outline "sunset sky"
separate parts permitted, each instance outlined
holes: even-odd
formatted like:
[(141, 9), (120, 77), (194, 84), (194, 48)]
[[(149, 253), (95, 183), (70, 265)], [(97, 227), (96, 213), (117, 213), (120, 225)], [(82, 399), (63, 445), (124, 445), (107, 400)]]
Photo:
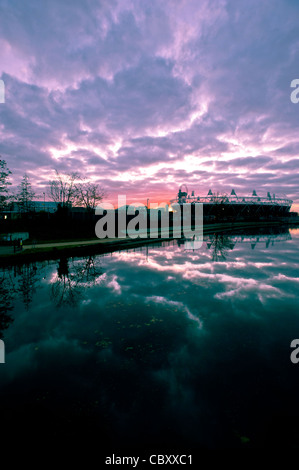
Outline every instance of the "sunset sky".
[(5, 103), (0, 105), (0, 154), (12, 172), (12, 183), (17, 185), (26, 171), (40, 199), (55, 170), (65, 173), (78, 172), (104, 187), (109, 194), (107, 201), (116, 202), (118, 194), (126, 195), (129, 202), (167, 201), (175, 196), (180, 185), (185, 183), (190, 191), (205, 195), (209, 189), (229, 193), (233, 187), (237, 194), (251, 194), (254, 188), (263, 195), (268, 191), (288, 196), (295, 201), (295, 209), (299, 210), (299, 131), (299, 105), (291, 102), (291, 81), (299, 77), (299, 0), (158, 0), (0, 0), (0, 78), (5, 82)]

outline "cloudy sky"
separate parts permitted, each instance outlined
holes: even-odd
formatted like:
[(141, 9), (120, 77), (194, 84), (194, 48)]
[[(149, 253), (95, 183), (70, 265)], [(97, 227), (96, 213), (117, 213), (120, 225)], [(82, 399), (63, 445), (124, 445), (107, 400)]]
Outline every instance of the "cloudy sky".
[(175, 196), (179, 186), (186, 182), (188, 189), (204, 195), (211, 188), (225, 193), (233, 188), (241, 194), (251, 193), (252, 189), (262, 192), (269, 191), (288, 195), (298, 203), (299, 136), (298, 131), (299, 104), (291, 103), (291, 81), (299, 76), (299, 31), (298, 26), (299, 4), (297, 0), (187, 0), (27, 0), (0, 0), (0, 78), (5, 82), (5, 103), (0, 105), (0, 154), (13, 173), (13, 183), (18, 184), (25, 171), (30, 177), (38, 194), (42, 195), (54, 169), (68, 173), (77, 171), (106, 188), (110, 201), (116, 201), (118, 194), (125, 194), (131, 202), (166, 201)]

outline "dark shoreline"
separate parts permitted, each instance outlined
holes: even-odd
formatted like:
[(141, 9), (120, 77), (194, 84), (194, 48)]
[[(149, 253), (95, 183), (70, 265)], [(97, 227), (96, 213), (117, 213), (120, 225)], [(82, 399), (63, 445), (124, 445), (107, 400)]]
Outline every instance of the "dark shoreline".
[[(123, 239), (107, 239), (101, 240), (97, 239), (91, 240), (70, 241), (68, 246), (66, 241), (63, 246), (53, 246), (43, 247), (42, 244), (36, 246), (36, 248), (31, 248), (12, 254), (4, 254), (0, 255), (0, 262), (2, 266), (7, 266), (36, 261), (53, 260), (61, 258), (62, 256), (69, 257), (78, 257), (88, 255), (105, 254), (123, 250), (175, 240), (179, 238), (168, 237), (166, 238), (141, 238), (133, 239), (129, 238)], [(258, 228), (275, 226), (276, 227), (285, 225), (290, 226), (299, 226), (299, 220), (284, 220), (282, 221), (272, 221), (227, 223), (207, 224), (203, 226), (203, 233), (205, 234), (226, 231)], [(57, 240), (57, 244), (61, 243)]]

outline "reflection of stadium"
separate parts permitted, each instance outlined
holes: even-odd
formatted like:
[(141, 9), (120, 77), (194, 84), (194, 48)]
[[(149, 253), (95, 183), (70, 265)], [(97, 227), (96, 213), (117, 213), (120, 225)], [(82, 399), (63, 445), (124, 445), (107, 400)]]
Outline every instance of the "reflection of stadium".
[(213, 233), (207, 234), (203, 236), (203, 243), (195, 238), (188, 240), (187, 239), (178, 241), (178, 244), (182, 246), (185, 250), (195, 250), (199, 249), (203, 246), (212, 252), (212, 258), (214, 261), (225, 260), (226, 251), (227, 252), (234, 249), (237, 244), (250, 244), (253, 250), (257, 244), (263, 244), (263, 248), (267, 248), (275, 243), (286, 241), (291, 239), (291, 235), (288, 227), (278, 226), (280, 227), (265, 227), (258, 229), (246, 229), (227, 232)]

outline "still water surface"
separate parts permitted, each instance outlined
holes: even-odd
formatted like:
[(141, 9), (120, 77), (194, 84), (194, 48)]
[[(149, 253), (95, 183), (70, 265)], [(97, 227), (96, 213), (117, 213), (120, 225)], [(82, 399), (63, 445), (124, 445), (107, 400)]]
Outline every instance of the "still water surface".
[(23, 436), (30, 427), (33, 437), (72, 439), (81, 435), (96, 440), (102, 450), (136, 447), (165, 449), (212, 448), (299, 447), (299, 433), (297, 429), (298, 407), (299, 364), (293, 364), (290, 359), (292, 339), (299, 338), (299, 229), (268, 229), (266, 233), (248, 233), (220, 234), (206, 237), (201, 249), (188, 250), (178, 242), (87, 258), (74, 258), (26, 265), (1, 271), (0, 337), (5, 341), (6, 363), (0, 365), (0, 407), (2, 423), (8, 433), (10, 423), (14, 423), (14, 438)]

